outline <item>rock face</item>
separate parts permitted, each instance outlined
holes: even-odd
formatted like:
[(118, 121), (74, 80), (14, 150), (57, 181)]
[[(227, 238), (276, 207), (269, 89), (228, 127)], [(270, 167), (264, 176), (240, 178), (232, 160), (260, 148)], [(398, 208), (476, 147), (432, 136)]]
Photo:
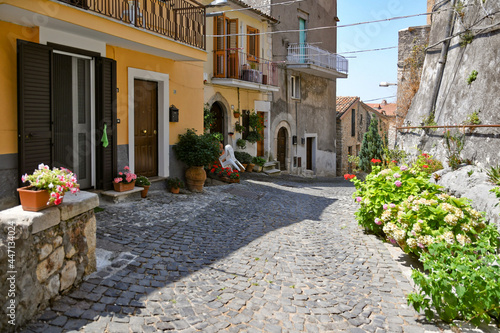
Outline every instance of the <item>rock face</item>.
[[(459, 125), (467, 120), (468, 116), (476, 110), (483, 125), (500, 124), (500, 114), (497, 109), (500, 101), (500, 79), (498, 68), (500, 37), (500, 13), (500, 2), (492, 1), (468, 0), (460, 10), (456, 10), (455, 19), (452, 31), (453, 38), (450, 44), (435, 107), (431, 103), (433, 92), (436, 86), (436, 78), (442, 43), (437, 43), (444, 39), (448, 16), (450, 2), (439, 5), (436, 9), (438, 13), (433, 14), (429, 42), (430, 47), (427, 51), (419, 90), (413, 100), (404, 124), (419, 126), (425, 117), (428, 117), (431, 111), (435, 112), (434, 119), (438, 125)], [(500, 130), (496, 128), (476, 128), (474, 132), (466, 134), (464, 150), (462, 152), (462, 158), (474, 159), (483, 166), (490, 166), (500, 163), (500, 152), (498, 148), (500, 141)], [(404, 149), (413, 154), (417, 154), (416, 147), (439, 158), (445, 163), (447, 151), (443, 143), (443, 128), (437, 131), (426, 133), (422, 130), (413, 130), (398, 133), (398, 142)], [(477, 71), (477, 77), (474, 81), (468, 80), (473, 71)]]
[[(93, 208), (98, 205), (98, 199), (96, 194), (84, 193), (73, 197), (62, 205), (39, 212), (25, 212), (19, 206), (0, 212), (0, 281), (9, 281), (9, 288), (0, 288), (0, 304), (1, 308), (0, 331), (5, 332), (13, 331), (28, 321), (63, 292), (67, 292), (71, 287), (80, 283), (85, 275), (95, 271), (96, 223)], [(13, 311), (7, 308), (14, 300)], [(14, 320), (15, 326), (8, 321)]]

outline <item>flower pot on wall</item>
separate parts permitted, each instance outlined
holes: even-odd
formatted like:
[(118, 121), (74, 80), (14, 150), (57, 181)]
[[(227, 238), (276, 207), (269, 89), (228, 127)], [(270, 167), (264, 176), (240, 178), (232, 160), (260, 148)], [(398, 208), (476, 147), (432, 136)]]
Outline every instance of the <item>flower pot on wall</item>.
[(174, 194), (179, 194), (180, 190), (180, 188), (176, 187), (178, 188), (170, 188), (170, 192)]
[(45, 209), (49, 207), (54, 206), (55, 203), (47, 204), (50, 198), (49, 192), (46, 190), (35, 190), (35, 187), (31, 186), (19, 188), (17, 190), (19, 194), (21, 203), (23, 210), (28, 211), (36, 212)]
[(185, 174), (186, 182), (187, 186), (190, 191), (196, 191), (200, 192), (203, 190), (203, 186), (207, 177), (204, 169), (203, 166), (193, 166), (188, 168)]
[(135, 179), (133, 182), (129, 183), (122, 183), (124, 182), (117, 183), (113, 182), (114, 190), (117, 192), (121, 192), (133, 190), (135, 186)]

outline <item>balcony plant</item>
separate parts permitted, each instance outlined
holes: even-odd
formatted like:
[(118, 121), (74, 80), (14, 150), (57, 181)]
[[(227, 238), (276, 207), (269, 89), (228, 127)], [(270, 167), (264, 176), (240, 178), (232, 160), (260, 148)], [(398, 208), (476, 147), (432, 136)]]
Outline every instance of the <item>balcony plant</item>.
[(22, 181), (31, 183), (29, 186), (18, 189), (23, 210), (32, 211), (39, 211), (53, 205), (57, 205), (61, 204), (65, 193), (69, 191), (74, 194), (80, 191), (76, 176), (69, 170), (64, 167), (51, 169), (42, 163), (38, 167), (31, 175), (26, 174), (22, 176)]
[(169, 177), (171, 178), (167, 178), (167, 185), (171, 193), (176, 194), (178, 194), (180, 190), (180, 188), (184, 188), (184, 182), (180, 179), (176, 177)]
[(211, 134), (197, 135), (195, 129), (188, 129), (186, 133), (179, 135), (179, 141), (173, 148), (177, 158), (188, 166), (185, 176), (188, 189), (192, 191), (203, 191), (203, 185), (206, 179), (206, 173), (203, 167), (208, 165), (219, 158), (219, 142)]
[(136, 180), (135, 186), (136, 185), (144, 188), (141, 193), (141, 197), (146, 199), (148, 191), (150, 187), (151, 183), (147, 177), (143, 176), (138, 176)]
[(118, 176), (114, 178), (113, 182), (114, 190), (117, 192), (121, 192), (133, 190), (135, 186), (136, 178), (137, 180), (137, 175), (131, 172), (129, 167), (125, 165), (124, 170), (125, 171), (119, 171)]
[(237, 109), (233, 111), (233, 114), (235, 118), (239, 118), (240, 116), (240, 111), (241, 110)]
[(237, 147), (241, 149), (245, 149), (246, 147), (246, 140), (242, 139), (237, 139), (236, 143)]

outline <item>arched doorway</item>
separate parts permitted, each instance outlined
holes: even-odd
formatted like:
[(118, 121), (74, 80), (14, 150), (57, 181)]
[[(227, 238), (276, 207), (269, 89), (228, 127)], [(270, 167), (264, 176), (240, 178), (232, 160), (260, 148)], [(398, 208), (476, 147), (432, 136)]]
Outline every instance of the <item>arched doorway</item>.
[(221, 133), (222, 137), (222, 141), (225, 146), (226, 144), (226, 137), (224, 129), (225, 119), (225, 114), (223, 106), (221, 105), (217, 102), (216, 102), (212, 105), (211, 109), (211, 113), (213, 114), (215, 120), (213, 125), (210, 130), (210, 133)]
[(277, 147), (277, 159), (280, 163), (280, 166), (281, 170), (286, 170), (286, 160), (287, 144), (288, 132), (286, 128), (285, 127), (281, 127), (278, 132)]

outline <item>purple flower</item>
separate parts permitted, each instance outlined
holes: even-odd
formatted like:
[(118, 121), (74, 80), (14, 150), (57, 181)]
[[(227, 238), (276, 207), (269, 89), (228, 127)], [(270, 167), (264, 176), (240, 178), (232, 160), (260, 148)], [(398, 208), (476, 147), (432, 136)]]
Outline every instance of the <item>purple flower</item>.
[(392, 238), (388, 240), (393, 244), (397, 244), (396, 240)]
[(362, 201), (362, 198), (358, 196), (357, 198), (356, 196), (356, 200), (358, 203)]
[(419, 243), (417, 244), (418, 246), (419, 247), (423, 249), (425, 249), (425, 246), (423, 244)]
[(396, 206), (396, 205), (392, 203), (389, 205), (391, 208), (395, 208)]
[(383, 207), (384, 210), (387, 210), (388, 206), (387, 204), (384, 204)]
[(401, 187), (402, 183), (401, 181), (397, 180), (398, 181), (394, 181), (396, 182), (394, 183), (396, 187)]
[(408, 170), (408, 167), (404, 165), (400, 167), (401, 172), (402, 171), (404, 171)]

